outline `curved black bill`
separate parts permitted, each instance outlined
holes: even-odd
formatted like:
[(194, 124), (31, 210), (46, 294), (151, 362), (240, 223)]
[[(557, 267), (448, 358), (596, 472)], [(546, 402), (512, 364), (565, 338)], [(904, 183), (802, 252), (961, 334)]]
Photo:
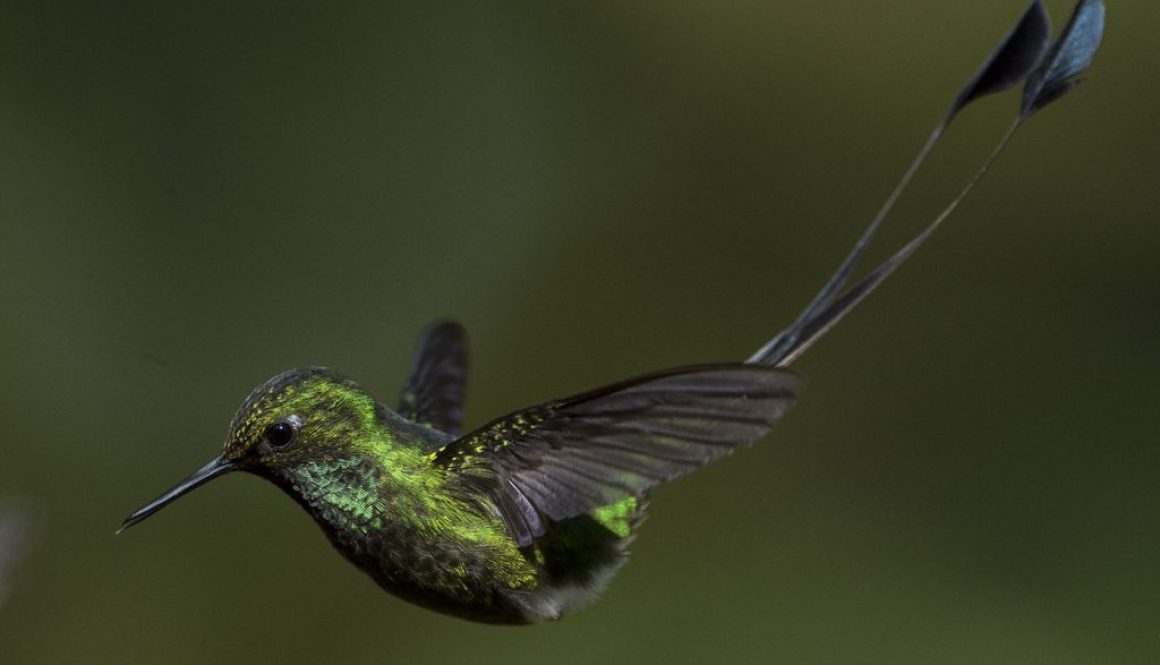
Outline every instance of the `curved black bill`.
[(220, 458), (216, 458), (166, 492), (147, 504), (143, 506), (126, 518), (116, 533), (119, 533), (145, 519), (181, 496), (214, 478), (237, 469), (237, 465), (233, 462)]

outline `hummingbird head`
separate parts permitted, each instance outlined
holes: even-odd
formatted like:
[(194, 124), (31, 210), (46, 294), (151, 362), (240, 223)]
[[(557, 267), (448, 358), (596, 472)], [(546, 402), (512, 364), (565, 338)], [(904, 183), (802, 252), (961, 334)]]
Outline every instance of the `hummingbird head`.
[(235, 413), (221, 454), (184, 480), (135, 512), (125, 520), (118, 532), (143, 520), (178, 498), (212, 479), (233, 471), (246, 471), (280, 483), (291, 481), (295, 470), (304, 464), (321, 460), (341, 460), (359, 452), (362, 446), (373, 439), (385, 416), (383, 410), (369, 394), (353, 382), (326, 368), (312, 367), (288, 370), (268, 380), (253, 390)]
[(302, 461), (341, 456), (374, 433), (382, 421), (380, 408), (372, 397), (355, 383), (326, 368), (312, 367), (289, 370), (273, 377), (253, 390), (234, 415), (220, 458), (245, 470), (264, 475), (276, 475)]

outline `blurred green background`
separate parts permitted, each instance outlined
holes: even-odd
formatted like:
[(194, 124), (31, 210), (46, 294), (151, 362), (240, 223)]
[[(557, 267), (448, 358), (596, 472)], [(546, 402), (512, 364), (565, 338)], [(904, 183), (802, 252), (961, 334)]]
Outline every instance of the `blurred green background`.
[[(335, 554), (303, 512), (269, 485), (242, 475), (210, 484), (135, 530), (114, 538), (121, 517), (216, 454), (232, 411), (252, 386), (285, 367), (327, 363), (393, 403), (417, 335), (433, 317), (457, 317), (472, 333), (471, 425), (518, 407), (659, 367), (744, 357), (798, 312), (850, 246), (961, 84), (1024, 8), (1023, 1), (673, 2), (381, 3), (6, 3), (0, 18), (0, 496), (18, 498), (38, 518), (36, 541), (0, 613), (2, 663), (500, 662), (505, 663), (1156, 663), (1160, 656), (1158, 389), (1160, 136), (1157, 124), (1156, 2), (1111, 2), (1106, 42), (1087, 85), (1031, 122), (981, 188), (919, 256), (797, 365), (811, 383), (798, 409), (762, 444), (657, 492), (631, 562), (597, 605), (556, 624), (520, 630), (475, 625), (420, 610), (385, 594)], [(943, 205), (990, 148), (1018, 104), (1015, 95), (989, 99), (962, 116), (895, 214), (870, 258), (882, 259)], [(1058, 27), (1071, 3), (1048, 1)]]

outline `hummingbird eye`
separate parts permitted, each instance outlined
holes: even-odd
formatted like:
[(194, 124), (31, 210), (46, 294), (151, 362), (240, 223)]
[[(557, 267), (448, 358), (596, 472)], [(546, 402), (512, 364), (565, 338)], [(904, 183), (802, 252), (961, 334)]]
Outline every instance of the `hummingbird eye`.
[(275, 448), (282, 448), (289, 444), (293, 440), (296, 430), (292, 423), (283, 421), (272, 424), (265, 430), (265, 439)]

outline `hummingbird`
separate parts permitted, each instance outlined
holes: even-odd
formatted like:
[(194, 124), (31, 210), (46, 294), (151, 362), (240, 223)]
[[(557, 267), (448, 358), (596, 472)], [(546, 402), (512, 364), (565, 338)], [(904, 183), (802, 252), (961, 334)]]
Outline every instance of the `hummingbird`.
[[(1048, 15), (1037, 0), (962, 90), (901, 181), (841, 264), (802, 313), (745, 361), (686, 366), (647, 374), (509, 413), (465, 434), (462, 430), (468, 359), (465, 329), (452, 321), (437, 322), (421, 338), (394, 409), (348, 378), (324, 366), (289, 369), (264, 382), (247, 395), (231, 421), (219, 456), (129, 516), (117, 533), (141, 521), (188, 492), (226, 473), (245, 472), (270, 481), (307, 511), (337, 550), (387, 591), (423, 607), (469, 620), (497, 624), (528, 624), (554, 620), (594, 600), (623, 565), (654, 488), (760, 439), (795, 405), (804, 380), (788, 367), (918, 249), (974, 186), (1026, 118), (1073, 88), (1098, 46), (1103, 24), (1103, 4), (1081, 0), (1069, 25), (1049, 49)], [(952, 119), (969, 102), (1026, 80), (1019, 116), (989, 158), (956, 197), (923, 231), (853, 286), (845, 287), (871, 237)]]

